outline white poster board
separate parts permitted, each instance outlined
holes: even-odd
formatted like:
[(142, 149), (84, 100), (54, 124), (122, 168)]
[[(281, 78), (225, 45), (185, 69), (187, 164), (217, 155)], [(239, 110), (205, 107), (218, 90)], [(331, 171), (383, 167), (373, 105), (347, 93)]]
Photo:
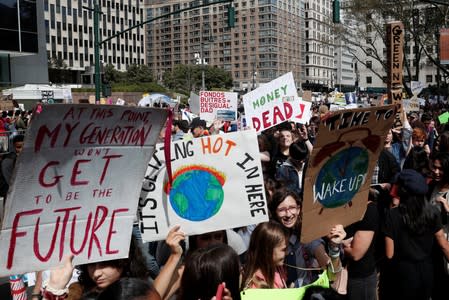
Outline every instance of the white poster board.
[(42, 106), (42, 112), (33, 114), (27, 134), (23, 150), (16, 163), (12, 182), (7, 198), (5, 216), (0, 237), (0, 276), (48, 269), (60, 263), (64, 255), (75, 254), (74, 264), (81, 264), (127, 257), (133, 222), (136, 214), (137, 204), (142, 180), (161, 128), (167, 117), (167, 111), (162, 109), (88, 105), (61, 105)]
[(172, 143), (171, 147), (173, 182), (171, 189), (168, 181), (162, 144), (156, 145), (156, 151), (149, 163), (139, 201), (139, 214), (140, 228), (145, 241), (165, 240), (168, 230), (175, 225), (181, 225), (181, 229), (188, 234), (196, 234), (260, 223), (268, 220), (268, 210), (266, 204), (261, 165), (256, 134), (254, 130), (249, 130), (199, 138), (188, 141), (180, 141)]
[(244, 95), (243, 100), (247, 121), (249, 126), (259, 132), (272, 127), (285, 121), (290, 120), (301, 123), (305, 123), (309, 121), (311, 103), (306, 101), (302, 101), (298, 96), (292, 72), (290, 72)]
[(224, 121), (235, 121), (237, 118), (237, 104), (238, 94), (233, 92), (211, 91), (200, 91), (199, 97), (200, 107), (200, 118), (208, 122), (212, 122), (217, 119)]

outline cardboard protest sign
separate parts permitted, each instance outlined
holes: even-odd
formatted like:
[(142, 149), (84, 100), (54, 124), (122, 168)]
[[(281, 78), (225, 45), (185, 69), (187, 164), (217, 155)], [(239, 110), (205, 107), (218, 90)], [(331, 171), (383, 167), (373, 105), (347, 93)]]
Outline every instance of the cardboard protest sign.
[(300, 100), (298, 96), (292, 73), (290, 72), (248, 93), (243, 96), (243, 102), (246, 116), (249, 126), (259, 132), (272, 127), (285, 121), (290, 120), (301, 123), (309, 122), (310, 114), (308, 119), (305, 115), (310, 112), (311, 104), (310, 102)]
[(309, 162), (304, 185), (303, 219), (302, 226), (301, 241), (307, 242), (326, 235), (333, 225), (339, 224), (348, 225), (361, 219), (366, 207), (372, 174), (379, 154), (383, 147), (385, 137), (394, 120), (396, 112), (396, 106), (377, 107), (340, 111), (335, 112), (320, 124), (319, 131)]
[(200, 91), (199, 97), (200, 107), (200, 118), (208, 122), (212, 122), (216, 119), (226, 121), (235, 121), (237, 118), (237, 104), (238, 94), (233, 92), (211, 91)]
[(12, 184), (7, 198), (5, 215), (0, 238), (0, 276), (47, 269), (60, 263), (64, 255), (75, 254), (74, 264), (79, 264), (127, 257), (133, 221), (136, 215), (137, 204), (142, 180), (161, 128), (167, 117), (167, 111), (161, 109), (113, 106), (79, 105), (70, 105), (63, 104), (43, 106), (40, 113), (35, 113), (28, 129), (23, 150), (16, 163)]
[(398, 21), (393, 21), (386, 24), (386, 30), (387, 34), (386, 38), (387, 56), (387, 65), (388, 69), (387, 76), (388, 78), (387, 83), (388, 95), (391, 102), (389, 103), (395, 104), (402, 105), (402, 92), (403, 84), (402, 86), (403, 70), (403, 60), (404, 30), (404, 26), (402, 22)]
[(170, 228), (177, 224), (181, 225), (181, 229), (188, 234), (197, 234), (229, 228), (239, 227), (263, 222), (268, 220), (268, 215), (256, 134), (253, 130), (249, 130), (220, 135), (215, 135), (193, 139), (189, 141), (179, 141), (171, 144), (173, 181), (171, 186), (168, 181), (162, 144), (158, 144), (152, 158), (149, 162), (139, 201), (139, 211), (140, 227), (144, 241), (164, 240)]

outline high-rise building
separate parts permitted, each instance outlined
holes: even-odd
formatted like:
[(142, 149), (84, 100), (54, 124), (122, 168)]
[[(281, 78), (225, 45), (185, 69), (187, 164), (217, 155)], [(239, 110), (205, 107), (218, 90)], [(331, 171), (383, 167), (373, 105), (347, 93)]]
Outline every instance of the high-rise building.
[(7, 86), (12, 86), (21, 85), (27, 83), (44, 83), (48, 82), (47, 62), (45, 55), (45, 50), (42, 1), (0, 0), (0, 39), (2, 42), (0, 44), (0, 85)]
[(332, 0), (326, 0), (318, 1), (310, 0), (305, 1), (305, 24), (304, 28), (305, 36), (305, 57), (304, 61), (305, 73), (303, 89), (316, 90), (327, 90), (336, 84), (336, 76), (337, 66), (340, 61), (335, 61), (336, 57), (334, 41), (334, 35), (332, 31), (331, 21), (332, 13)]
[[(303, 1), (283, 0), (234, 0), (233, 4), (235, 8), (235, 28), (228, 27), (228, 3), (216, 4), (173, 14), (153, 22), (148, 25), (147, 61), (157, 78), (161, 79), (164, 72), (170, 71), (178, 64), (185, 64), (206, 63), (212, 66), (217, 66), (231, 72), (233, 77), (235, 90), (251, 90), (278, 77), (283, 74), (292, 71), (298, 88), (303, 80), (302, 61), (303, 45), (304, 5)], [(191, 0), (146, 0), (147, 15), (149, 19), (190, 7), (205, 3), (205, 1)]]
[[(101, 11), (99, 24), (100, 34), (100, 40), (104, 40), (124, 30), (144, 21), (145, 13), (142, 0), (44, 0), (47, 57), (58, 62), (64, 62), (66, 68), (72, 71), (69, 82), (93, 83), (94, 65), (94, 15), (93, 11), (95, 2), (97, 2)], [(145, 33), (143, 28), (138, 27), (103, 44), (100, 49), (100, 60), (102, 65), (112, 64), (117, 70), (125, 71), (130, 64), (145, 64), (146, 60), (145, 53)]]

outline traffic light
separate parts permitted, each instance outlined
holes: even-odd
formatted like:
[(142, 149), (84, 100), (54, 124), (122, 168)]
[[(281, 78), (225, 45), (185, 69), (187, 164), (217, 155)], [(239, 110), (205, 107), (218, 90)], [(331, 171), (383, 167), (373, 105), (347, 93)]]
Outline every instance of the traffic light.
[(340, 23), (340, 5), (339, 0), (334, 0), (333, 3), (332, 8), (333, 6), (333, 23)]
[(235, 27), (235, 9), (232, 5), (228, 6), (228, 27), (231, 28)]

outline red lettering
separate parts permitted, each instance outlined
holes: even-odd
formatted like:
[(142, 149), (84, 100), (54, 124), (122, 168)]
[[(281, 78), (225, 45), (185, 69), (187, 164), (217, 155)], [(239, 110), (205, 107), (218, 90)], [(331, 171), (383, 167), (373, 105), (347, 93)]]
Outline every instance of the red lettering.
[[(103, 206), (97, 206), (94, 219), (94, 223), (92, 227), (91, 235), (89, 243), (88, 256), (89, 259), (91, 256), (93, 243), (94, 241), (99, 251), (100, 256), (102, 256), (102, 253), (100, 243), (97, 236), (96, 237), (96, 232), (101, 226), (104, 222), (106, 218), (108, 211), (107, 207)], [(99, 212), (101, 211), (103, 215), (102, 214), (101, 219), (99, 219)]]
[(70, 182), (72, 186), (81, 185), (85, 185), (89, 184), (89, 181), (77, 181), (77, 175), (82, 173), (83, 172), (79, 170), (79, 164), (83, 163), (87, 163), (91, 161), (92, 160), (77, 160), (72, 170), (72, 173)]
[(49, 167), (59, 165), (59, 162), (57, 161), (50, 161), (43, 167), (39, 174), (39, 184), (44, 187), (46, 187), (46, 188), (55, 186), (61, 180), (59, 179), (63, 177), (63, 175), (54, 176), (54, 181), (48, 183), (44, 181), (46, 172)]
[(71, 135), (73, 131), (79, 124), (79, 122), (76, 122), (72, 127), (70, 123), (66, 123), (65, 126), (67, 132), (67, 136), (64, 142), (64, 146), (65, 148), (70, 140)]
[(292, 116), (293, 109), (290, 103), (286, 102), (283, 103), (284, 107), (284, 115), (286, 120), (289, 120)]
[(113, 234), (117, 233), (115, 232), (117, 231), (113, 230), (114, 222), (116, 213), (126, 212), (130, 210), (126, 208), (120, 208), (122, 209), (117, 209), (113, 211), (110, 223), (109, 230), (107, 238), (106, 247), (106, 254), (115, 254), (119, 252), (118, 250), (110, 250), (110, 242)]
[(102, 172), (99, 184), (101, 185), (103, 183), (109, 164), (111, 159), (118, 158), (122, 157), (124, 155), (107, 155), (102, 157), (104, 158), (102, 159), (106, 159), (105, 165)]
[(275, 106), (277, 107), (274, 107), (273, 114), (273, 125), (279, 124), (278, 123), (278, 119), (277, 121), (278, 117), (282, 123), (285, 119), (282, 113), (279, 108), (279, 107)]
[(56, 142), (61, 128), (61, 124), (58, 124), (53, 131), (50, 131), (46, 125), (44, 125), (40, 127), (36, 136), (34, 151), (36, 152), (40, 151), (41, 146), (42, 146), (45, 135), (46, 135), (51, 138), (50, 146), (53, 148)]
[(258, 118), (254, 117), (252, 118), (253, 128), (257, 131), (259, 131), (260, 127), (260, 120)]
[(16, 214), (15, 218), (14, 216), (13, 224), (11, 232), (11, 236), (9, 246), (7, 262), (7, 268), (10, 269), (12, 268), (14, 255), (17, 239), (18, 237), (22, 237), (26, 235), (25, 231), (18, 232), (18, 227), (19, 221), (22, 216), (29, 216), (41, 213), (43, 209), (36, 209), (34, 210), (21, 212)]
[(269, 111), (266, 111), (262, 113), (262, 120), (264, 128), (269, 128), (271, 125), (271, 123), (269, 123), (268, 116), (269, 118), (268, 114), (269, 116)]
[(88, 234), (90, 227), (92, 219), (92, 212), (90, 212), (88, 216), (87, 223), (84, 232), (84, 237), (81, 245), (79, 249), (77, 251), (74, 247), (75, 235), (76, 222), (77, 216), (75, 215), (73, 216), (71, 228), (70, 239), (70, 249), (73, 254), (77, 255), (81, 253), (83, 251), (87, 241)]
[(77, 206), (79, 207), (65, 208), (54, 210), (54, 212), (62, 212), (66, 213), (64, 215), (62, 226), (60, 242), (59, 253), (59, 260), (61, 261), (64, 254), (64, 249), (65, 235), (68, 219), (69, 221), (69, 216), (71, 211), (77, 210), (81, 208), (81, 206)]
[(299, 105), (300, 109), (300, 113), (296, 116), (296, 118), (301, 119), (303, 115), (305, 107), (305, 105), (300, 103)]
[[(55, 243), (59, 227), (60, 220), (60, 216), (58, 216), (56, 222), (56, 226), (53, 233), (52, 239), (50, 244), (49, 249), (46, 255), (42, 256), (39, 251), (40, 250), (38, 232), (39, 234), (40, 216), (37, 220), (36, 225), (35, 223), (34, 238), (33, 249), (36, 257), (41, 261), (44, 262), (48, 261), (52, 255), (55, 247)], [(48, 243), (47, 239), (46, 241), (45, 240), (46, 244)]]

